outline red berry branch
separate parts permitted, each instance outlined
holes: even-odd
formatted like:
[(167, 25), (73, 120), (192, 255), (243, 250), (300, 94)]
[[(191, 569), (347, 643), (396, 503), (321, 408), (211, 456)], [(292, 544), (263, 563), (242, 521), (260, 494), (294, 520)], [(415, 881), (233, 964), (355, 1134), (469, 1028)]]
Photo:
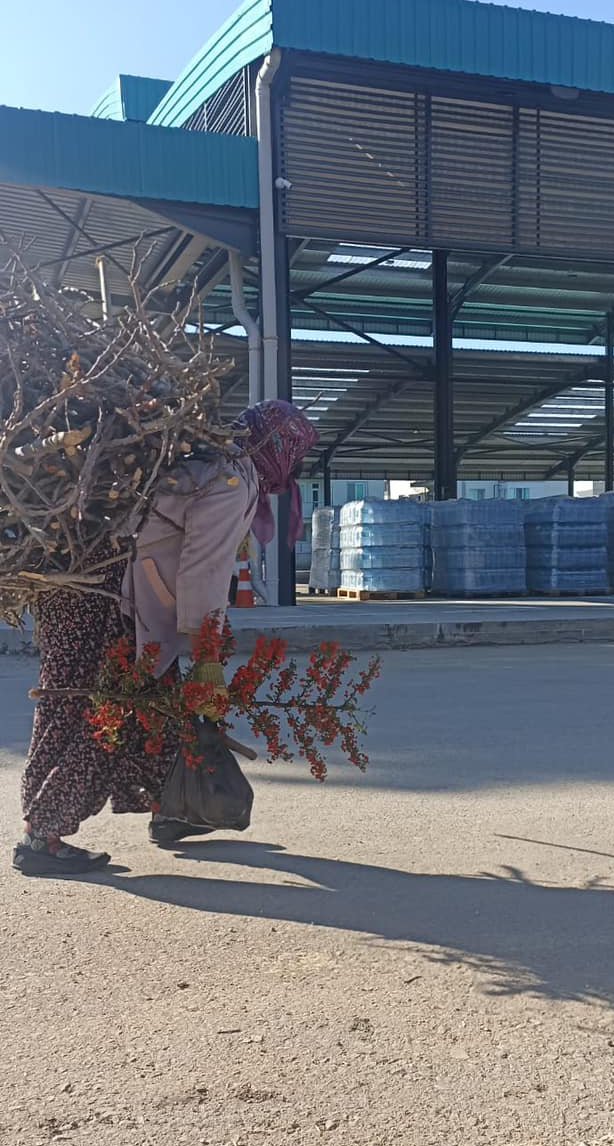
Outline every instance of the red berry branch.
[(217, 709), (222, 730), (230, 729), (235, 716), (245, 717), (255, 737), (265, 740), (268, 761), (304, 759), (316, 779), (323, 781), (328, 773), (324, 751), (337, 745), (350, 763), (364, 772), (369, 759), (359, 743), (365, 729), (360, 710), (362, 699), (380, 673), (380, 658), (375, 658), (355, 677), (348, 675), (355, 658), (335, 642), (325, 642), (310, 656), (306, 669), (300, 669), (295, 660), (288, 658), (286, 641), (260, 636), (248, 661), (237, 668), (228, 685), (227, 695), (220, 694), (219, 685), (198, 682), (197, 666), (217, 662), (226, 667), (237, 648), (228, 621), (221, 627), (217, 616), (207, 618), (193, 644), (193, 665), (184, 677), (173, 670), (158, 680), (154, 674), (160, 648), (150, 644), (137, 660), (130, 640), (123, 638), (109, 649), (103, 671), (92, 690), (43, 690), (35, 695), (87, 695), (91, 700), (89, 719), (95, 739), (112, 753), (120, 747), (128, 719), (135, 718), (145, 733), (145, 752), (157, 756), (168, 734), (180, 739), (186, 765), (195, 768), (207, 763), (199, 756), (194, 729), (195, 717), (209, 707)]

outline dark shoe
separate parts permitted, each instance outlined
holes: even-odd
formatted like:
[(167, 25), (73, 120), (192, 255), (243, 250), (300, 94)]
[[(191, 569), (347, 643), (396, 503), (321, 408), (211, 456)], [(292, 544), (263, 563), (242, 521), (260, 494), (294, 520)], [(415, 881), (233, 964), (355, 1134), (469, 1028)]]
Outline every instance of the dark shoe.
[(167, 846), (189, 837), (208, 835), (212, 833), (213, 829), (191, 825), (185, 821), (167, 818), (156, 815), (149, 824), (148, 828), (150, 841), (159, 846)]
[(105, 852), (95, 853), (65, 843), (56, 851), (50, 851), (46, 843), (39, 840), (38, 844), (22, 843), (14, 847), (12, 864), (13, 868), (25, 875), (58, 876), (69, 876), (88, 873), (105, 867), (110, 861), (110, 855)]

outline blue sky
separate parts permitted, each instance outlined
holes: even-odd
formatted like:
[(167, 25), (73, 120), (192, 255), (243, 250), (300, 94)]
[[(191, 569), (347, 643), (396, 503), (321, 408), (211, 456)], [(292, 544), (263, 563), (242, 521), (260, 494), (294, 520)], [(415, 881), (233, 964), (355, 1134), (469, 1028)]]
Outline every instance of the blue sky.
[[(94, 5), (75, 0), (5, 0), (2, 4), (2, 31), (0, 39), (0, 103), (87, 114), (97, 98), (119, 72), (156, 76), (172, 80), (214, 30), (238, 6), (239, 0), (132, 0), (108, 0)], [(513, 0), (511, 5), (614, 21), (613, 0)], [(309, 0), (292, 0), (296, 3), (309, 3)]]
[(119, 72), (173, 79), (218, 26), (239, 6), (238, 0), (116, 0), (93, 4), (82, 0), (3, 0), (0, 42), (0, 104), (87, 114), (96, 100)]

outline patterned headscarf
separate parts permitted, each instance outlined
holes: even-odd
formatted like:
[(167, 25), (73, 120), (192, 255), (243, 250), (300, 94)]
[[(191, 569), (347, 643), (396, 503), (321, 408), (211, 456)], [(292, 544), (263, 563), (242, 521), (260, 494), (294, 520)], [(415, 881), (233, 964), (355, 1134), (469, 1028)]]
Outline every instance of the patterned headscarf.
[(288, 543), (291, 549), (303, 534), (302, 504), (300, 490), (294, 476), (294, 472), (317, 441), (319, 435), (305, 414), (293, 404), (280, 400), (269, 400), (249, 408), (240, 416), (239, 425), (249, 430), (249, 450), (260, 479), (259, 503), (252, 529), (258, 541), (264, 545), (271, 541), (275, 532), (275, 524), (269, 495), (290, 492), (291, 499)]

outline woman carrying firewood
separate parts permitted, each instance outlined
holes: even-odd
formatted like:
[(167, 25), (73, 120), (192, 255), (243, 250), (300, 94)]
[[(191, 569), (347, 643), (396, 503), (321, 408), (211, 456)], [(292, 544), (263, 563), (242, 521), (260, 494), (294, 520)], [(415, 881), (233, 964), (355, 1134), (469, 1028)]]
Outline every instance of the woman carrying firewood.
[[(275, 526), (268, 495), (291, 492), (289, 544), (293, 546), (303, 527), (297, 477), (301, 463), (318, 438), (307, 416), (289, 403), (272, 401), (248, 409), (239, 421), (248, 441), (222, 453), (205, 447), (171, 470), (160, 474), (151, 508), (137, 536), (133, 559), (109, 564), (104, 583), (96, 593), (78, 593), (61, 589), (40, 593), (36, 609), (41, 661), (41, 689), (87, 689), (96, 681), (109, 647), (133, 624), (123, 616), (119, 600), (122, 595), (134, 619), (137, 653), (148, 643), (160, 644), (159, 677), (174, 666), (207, 615), (224, 613), (238, 546), (250, 528), (263, 545), (271, 541)], [(111, 859), (106, 852), (91, 852), (64, 842), (64, 837), (74, 835), (83, 821), (101, 811), (109, 799), (114, 813), (153, 813), (149, 833), (154, 842), (168, 842), (196, 832), (187, 824), (162, 820), (156, 812), (167, 773), (178, 748), (171, 743), (157, 759), (146, 755), (135, 727), (133, 743), (110, 755), (94, 738), (88, 720), (88, 702), (80, 697), (42, 698), (37, 706), (32, 740), (22, 787), (24, 837), (13, 851), (13, 866), (27, 875), (71, 875), (103, 868)], [(225, 696), (224, 674), (219, 664), (209, 664), (203, 670), (202, 682), (212, 683)], [(218, 715), (214, 705), (202, 714), (214, 720)]]

